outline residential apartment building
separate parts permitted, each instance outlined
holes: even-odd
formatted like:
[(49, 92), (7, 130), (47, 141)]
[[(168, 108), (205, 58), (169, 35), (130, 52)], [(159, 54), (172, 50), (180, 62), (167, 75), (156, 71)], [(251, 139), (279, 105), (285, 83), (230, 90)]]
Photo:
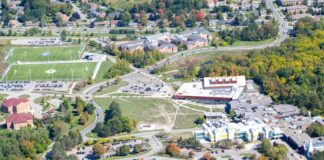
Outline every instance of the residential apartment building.
[(2, 105), (2, 110), (7, 113), (11, 114), (22, 113), (27, 113), (31, 111), (31, 107), (28, 102), (28, 99), (24, 98), (10, 98), (12, 99), (8, 99), (4, 100), (4, 101)]
[(33, 126), (33, 116), (31, 114), (27, 113), (20, 113), (16, 114), (13, 114), (7, 117), (6, 119), (6, 123), (7, 129), (11, 129), (18, 130), (23, 127), (29, 126)]
[(305, 14), (307, 10), (307, 7), (303, 5), (298, 5), (296, 6), (289, 6), (285, 8), (285, 11), (289, 14)]
[(280, 2), (282, 6), (290, 6), (297, 5), (301, 5), (305, 2), (302, 0), (281, 0)]

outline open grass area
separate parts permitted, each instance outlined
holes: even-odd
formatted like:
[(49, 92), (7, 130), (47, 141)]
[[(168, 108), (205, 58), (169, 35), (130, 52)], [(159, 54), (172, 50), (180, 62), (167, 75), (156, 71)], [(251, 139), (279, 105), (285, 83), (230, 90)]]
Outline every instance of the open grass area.
[(10, 55), (7, 60), (9, 62), (20, 61), (24, 62), (45, 61), (52, 61), (71, 60), (75, 60), (79, 59), (79, 58), (82, 53), (82, 46), (59, 46), (51, 47), (48, 46), (44, 47), (21, 47), (13, 48), (12, 53), (9, 53)]
[(87, 127), (95, 121), (95, 114), (94, 112), (91, 116), (89, 113), (89, 118), (86, 124), (85, 125), (81, 125), (79, 122), (80, 118), (80, 116), (73, 116), (72, 124), (70, 126), (71, 128), (69, 129), (73, 130), (77, 130), (79, 131)]
[(109, 1), (111, 5), (115, 8), (123, 8), (123, 9), (133, 6), (134, 4), (143, 3), (151, 1), (152, 0), (111, 0)]
[(86, 79), (90, 76), (92, 76), (96, 63), (90, 62), (88, 63), (72, 63), (50, 64), (31, 64), (13, 65), (9, 72), (5, 75), (4, 80), (10, 81), (21, 80), (77, 80)]
[(276, 38), (271, 38), (266, 40), (260, 41), (238, 41), (234, 42), (233, 46), (249, 46), (256, 45), (260, 45), (273, 42), (275, 39)]
[(103, 158), (103, 160), (115, 160), (129, 158), (127, 159), (132, 159), (132, 157), (137, 156), (143, 155), (144, 154), (150, 151), (148, 150), (149, 151), (142, 152), (135, 154), (129, 154), (125, 156), (115, 156), (108, 158)]
[(5, 94), (0, 94), (0, 101), (1, 103), (3, 99), (9, 95)]
[(106, 61), (102, 62), (102, 63), (98, 72), (95, 80), (96, 82), (100, 82), (106, 79), (104, 77), (110, 67), (111, 68), (113, 66), (113, 62), (112, 62), (108, 60), (109, 61)]
[(206, 107), (201, 106), (193, 104), (186, 103), (188, 104), (184, 104), (185, 106), (195, 109), (207, 112), (210, 112), (210, 109)]
[(97, 91), (96, 93), (95, 91), (95, 95), (102, 95), (110, 93), (117, 91), (120, 87), (125, 86), (129, 83), (122, 81), (120, 83), (116, 84), (112, 84), (106, 87), (102, 88), (102, 89)]
[(108, 109), (111, 102), (115, 101), (119, 103), (123, 115), (128, 117), (132, 119), (134, 119), (140, 123), (146, 123), (166, 125), (171, 124), (175, 114), (176, 109), (171, 101), (166, 99), (140, 98), (142, 99), (136, 98), (120, 98), (116, 99), (106, 98), (99, 98), (95, 99), (95, 101), (99, 105), (105, 110), (107, 110)]
[(203, 116), (203, 112), (198, 112), (185, 108), (181, 107), (179, 109), (173, 129), (178, 129), (193, 128), (200, 127), (200, 125), (196, 125), (194, 122), (199, 116)]

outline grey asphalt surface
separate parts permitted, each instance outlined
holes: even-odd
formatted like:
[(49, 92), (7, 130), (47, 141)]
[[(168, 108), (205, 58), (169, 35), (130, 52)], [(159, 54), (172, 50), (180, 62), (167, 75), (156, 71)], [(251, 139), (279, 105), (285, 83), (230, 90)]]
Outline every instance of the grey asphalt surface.
[[(264, 49), (270, 47), (276, 46), (283, 42), (283, 41), (289, 37), (287, 33), (288, 33), (288, 27), (286, 23), (274, 6), (272, 0), (266, 0), (267, 8), (271, 9), (276, 19), (279, 23), (279, 38), (272, 42), (271, 43), (251, 46), (240, 46), (218, 47), (219, 48), (211, 47), (198, 49), (187, 51), (183, 51), (176, 54), (164, 60), (163, 60), (148, 68), (145, 72), (147, 72), (157, 67), (160, 67), (177, 61), (186, 56), (191, 56), (189, 55), (204, 53), (208, 52), (225, 51), (247, 50), (260, 49)], [(150, 139), (149, 140), (149, 144), (152, 146), (152, 150), (142, 155), (133, 157), (126, 159), (137, 159), (146, 158), (155, 154), (161, 150), (164, 146), (153, 136), (159, 132), (158, 131), (154, 131), (150, 132), (145, 132), (132, 135), (136, 136)], [(97, 116), (95, 122), (80, 132), (84, 140), (87, 140), (86, 134), (90, 132), (95, 127), (98, 122), (103, 121), (103, 113), (101, 107), (94, 103), (96, 108), (95, 111)], [(104, 86), (107, 82), (107, 81), (95, 84), (85, 89), (81, 94), (86, 97), (90, 96), (102, 86)], [(129, 77), (136, 73), (142, 70), (135, 69), (134, 71), (121, 77), (121, 79)], [(113, 79), (108, 81), (111, 82), (115, 80)], [(193, 131), (191, 128), (189, 131)], [(176, 132), (175, 130), (171, 132)]]

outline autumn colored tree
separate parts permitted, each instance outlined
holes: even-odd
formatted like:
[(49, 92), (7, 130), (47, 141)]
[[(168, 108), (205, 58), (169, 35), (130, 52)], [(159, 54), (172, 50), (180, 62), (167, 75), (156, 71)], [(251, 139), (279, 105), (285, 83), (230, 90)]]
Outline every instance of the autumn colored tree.
[(202, 11), (197, 11), (195, 17), (196, 15), (196, 20), (199, 21), (203, 21), (205, 16), (205, 13)]
[(83, 112), (81, 115), (81, 117), (80, 121), (82, 125), (84, 125), (88, 122), (89, 118), (89, 116), (87, 112)]
[(166, 154), (168, 154), (173, 157), (175, 157), (179, 156), (181, 152), (181, 148), (176, 146), (175, 144), (171, 143), (167, 146), (166, 150)]
[(210, 152), (205, 152), (203, 155), (203, 160), (212, 160), (212, 156)]
[(93, 153), (97, 156), (99, 157), (103, 155), (106, 151), (106, 150), (102, 144), (98, 143), (96, 143), (93, 147)]
[(142, 26), (146, 26), (148, 22), (148, 17), (147, 19), (146, 12), (143, 10), (141, 10), (140, 13), (140, 22)]

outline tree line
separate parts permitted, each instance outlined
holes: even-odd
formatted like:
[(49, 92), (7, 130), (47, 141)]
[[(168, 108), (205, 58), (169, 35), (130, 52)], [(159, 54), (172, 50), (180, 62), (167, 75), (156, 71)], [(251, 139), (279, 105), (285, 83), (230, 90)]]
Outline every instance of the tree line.
[(312, 115), (324, 115), (324, 111), (323, 107), (324, 101), (323, 85), (324, 79), (324, 64), (323, 60), (324, 50), (324, 43), (323, 39), (324, 35), (324, 19), (318, 22), (306, 18), (299, 21), (294, 31), (296, 33), (296, 37), (287, 40), (279, 46), (257, 51), (251, 51), (247, 54), (234, 55), (227, 55), (217, 56), (214, 61), (210, 61), (199, 66), (195, 65), (185, 68), (188, 77), (225, 76), (244, 75), (248, 78), (252, 78), (256, 83), (260, 85), (262, 90), (267, 94), (271, 96), (274, 101), (280, 103), (289, 103), (300, 107), (303, 113), (307, 113), (307, 110), (311, 111)]

